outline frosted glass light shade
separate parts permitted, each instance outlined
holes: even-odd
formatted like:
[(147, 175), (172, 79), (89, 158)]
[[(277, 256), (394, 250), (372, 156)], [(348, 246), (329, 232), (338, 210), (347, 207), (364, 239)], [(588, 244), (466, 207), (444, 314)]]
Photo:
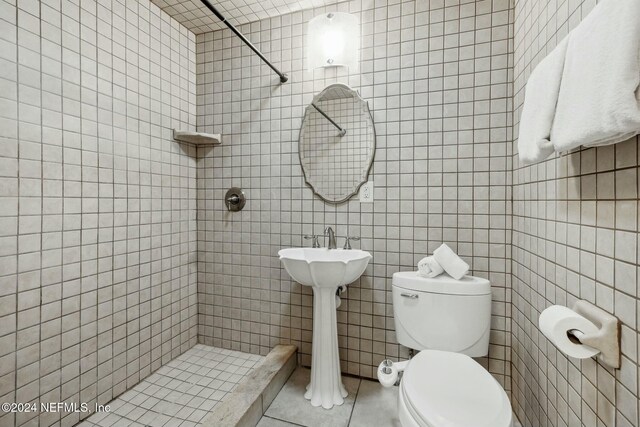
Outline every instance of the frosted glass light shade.
[(307, 69), (311, 71), (316, 68), (325, 67), (345, 66), (352, 70), (357, 70), (359, 62), (359, 51), (360, 37), (359, 20), (357, 16), (351, 14), (339, 12), (334, 12), (317, 16), (309, 21), (308, 34)]

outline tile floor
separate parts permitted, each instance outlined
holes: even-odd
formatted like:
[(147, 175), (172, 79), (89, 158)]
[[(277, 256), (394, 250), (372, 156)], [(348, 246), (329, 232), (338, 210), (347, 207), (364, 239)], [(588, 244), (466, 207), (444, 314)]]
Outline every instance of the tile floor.
[[(348, 390), (349, 394), (344, 404), (328, 410), (318, 407), (312, 407), (303, 395), (310, 378), (310, 369), (298, 367), (291, 376), (259, 422), (257, 427), (363, 427), (401, 427), (397, 415), (397, 387), (384, 388), (376, 381), (343, 376), (343, 383)], [(516, 420), (513, 427), (522, 427)]]
[(397, 387), (384, 388), (376, 381), (343, 376), (343, 382), (349, 394), (343, 405), (327, 410), (320, 407), (312, 407), (303, 395), (310, 376), (310, 369), (298, 367), (269, 407), (256, 427), (289, 427), (294, 426), (317, 427), (396, 427), (400, 426), (397, 416)]
[(109, 403), (111, 411), (107, 413), (96, 413), (80, 424), (79, 427), (196, 427), (207, 414), (235, 388), (242, 379), (264, 360), (264, 356), (250, 354), (207, 346), (199, 344), (173, 360), (131, 389)]

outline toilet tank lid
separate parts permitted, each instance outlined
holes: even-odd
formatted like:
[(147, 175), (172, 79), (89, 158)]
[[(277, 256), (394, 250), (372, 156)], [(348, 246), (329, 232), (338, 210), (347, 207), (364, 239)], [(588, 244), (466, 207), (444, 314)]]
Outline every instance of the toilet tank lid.
[(467, 275), (459, 280), (454, 279), (446, 274), (442, 274), (434, 278), (428, 278), (418, 275), (418, 272), (413, 271), (411, 272), (398, 272), (393, 274), (392, 285), (409, 290), (435, 293), (455, 295), (484, 295), (492, 293), (490, 283), (487, 279)]

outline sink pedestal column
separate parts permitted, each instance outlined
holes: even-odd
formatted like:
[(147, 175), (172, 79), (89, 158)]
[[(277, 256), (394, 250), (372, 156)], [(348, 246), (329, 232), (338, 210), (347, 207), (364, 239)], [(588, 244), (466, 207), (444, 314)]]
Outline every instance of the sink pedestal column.
[(314, 299), (313, 316), (313, 331), (311, 377), (305, 396), (313, 406), (321, 406), (326, 409), (330, 409), (335, 405), (342, 405), (348, 393), (342, 383), (338, 345), (336, 309), (336, 287), (319, 287), (313, 286)]

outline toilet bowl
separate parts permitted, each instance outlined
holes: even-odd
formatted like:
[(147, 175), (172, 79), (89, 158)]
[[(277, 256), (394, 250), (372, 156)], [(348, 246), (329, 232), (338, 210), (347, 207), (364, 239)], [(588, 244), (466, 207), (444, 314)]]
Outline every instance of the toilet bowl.
[(423, 350), (412, 359), (404, 373), (399, 389), (398, 405), (400, 422), (403, 427), (512, 427), (512, 410), (506, 393), (495, 379), (481, 366), (467, 355), (435, 350)]
[(407, 364), (400, 383), (398, 401), (398, 415), (402, 427), (511, 427), (513, 423), (511, 406), (507, 394), (494, 377), (472, 358), (488, 355), (491, 312), (491, 286), (488, 280), (468, 275), (459, 280), (443, 275), (433, 278), (425, 278), (412, 271), (393, 274), (392, 289), (394, 314), (398, 343), (419, 351)]

